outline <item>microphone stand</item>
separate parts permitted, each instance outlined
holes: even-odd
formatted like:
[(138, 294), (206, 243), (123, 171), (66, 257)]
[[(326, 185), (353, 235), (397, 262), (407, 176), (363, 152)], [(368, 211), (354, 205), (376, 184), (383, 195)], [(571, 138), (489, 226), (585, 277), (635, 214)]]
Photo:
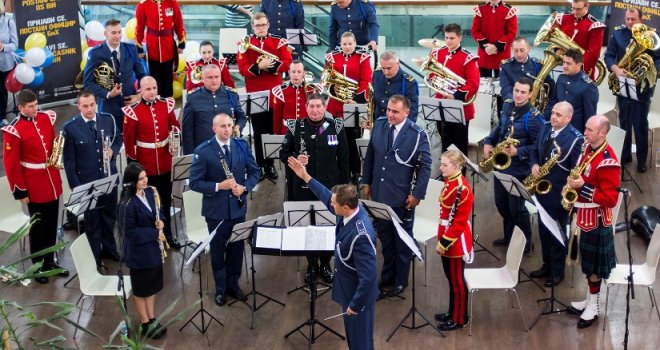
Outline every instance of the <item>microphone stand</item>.
[(630, 191), (626, 188), (621, 187), (617, 190), (623, 194), (624, 211), (625, 217), (627, 242), (626, 244), (628, 255), (628, 267), (629, 271), (626, 296), (626, 305), (625, 328), (623, 344), (625, 350), (628, 348), (629, 331), (630, 307), (630, 300), (635, 298), (633, 272), (633, 260), (631, 250), (629, 217), (628, 213), (629, 207)]

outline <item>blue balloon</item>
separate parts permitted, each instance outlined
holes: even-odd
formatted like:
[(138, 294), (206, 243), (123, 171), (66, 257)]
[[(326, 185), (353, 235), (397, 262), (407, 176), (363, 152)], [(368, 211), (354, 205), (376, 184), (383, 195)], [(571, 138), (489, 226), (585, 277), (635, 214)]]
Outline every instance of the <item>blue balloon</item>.
[(27, 87), (34, 88), (38, 87), (42, 85), (45, 79), (43, 72), (40, 68), (34, 68), (35, 72), (35, 76), (33, 81), (29, 84), (25, 86)]
[(146, 75), (149, 75), (149, 68), (147, 63), (145, 59), (140, 59), (140, 64), (141, 62), (144, 71)]
[(45, 68), (51, 66), (54, 61), (54, 55), (52, 51), (48, 48), (47, 47), (43, 48), (44, 52), (45, 52), (46, 58), (44, 62), (41, 66), (41, 68)]
[(24, 49), (17, 48), (15, 51), (16, 56), (18, 56), (22, 61), (24, 58), (26, 53)]

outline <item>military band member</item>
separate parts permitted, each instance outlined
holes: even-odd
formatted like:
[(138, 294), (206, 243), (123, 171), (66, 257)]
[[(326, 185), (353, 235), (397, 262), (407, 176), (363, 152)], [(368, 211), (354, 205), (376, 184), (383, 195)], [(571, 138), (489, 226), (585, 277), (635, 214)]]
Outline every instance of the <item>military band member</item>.
[[(302, 0), (261, 0), (260, 11), (265, 14), (273, 24), (273, 26), (269, 28), (268, 32), (283, 38), (287, 38), (286, 29), (304, 29), (305, 20)], [(296, 49), (296, 56), (301, 57), (302, 54), (300, 45), (295, 45)]]
[[(424, 130), (407, 118), (410, 104), (404, 96), (396, 95), (391, 97), (388, 106), (387, 116), (378, 118), (374, 124), (363, 167), (363, 197), (389, 205), (403, 222), (401, 225), (408, 235), (413, 236), (414, 209), (425, 196), (431, 169), (431, 161), (428, 137)], [(399, 237), (391, 221), (376, 220), (384, 258), (380, 284), (381, 293), (380, 297), (393, 296), (403, 293), (407, 286), (412, 253), (406, 245)], [(395, 286), (386, 292), (384, 288), (390, 285)]]
[[(637, 172), (644, 172), (648, 169), (646, 163), (648, 156), (648, 115), (655, 87), (647, 87), (643, 92), (635, 91), (638, 101), (622, 96), (617, 96), (617, 103), (619, 114), (620, 125), (626, 132), (620, 163), (625, 164), (632, 161), (631, 148), (633, 131), (635, 135), (637, 166)], [(604, 57), (606, 65), (617, 77), (623, 77), (626, 73), (625, 67), (619, 67), (618, 64), (626, 53), (626, 49), (633, 39), (631, 28), (638, 23), (642, 23), (642, 14), (639, 8), (629, 8), (625, 13), (625, 25), (616, 27), (608, 44)], [(654, 59), (656, 70), (660, 72), (660, 51), (644, 51)]]
[(573, 0), (571, 7), (572, 13), (560, 13), (556, 18), (556, 22), (561, 30), (563, 32), (584, 50), (584, 70), (592, 80), (596, 77), (594, 68), (600, 56), (601, 47), (603, 43), (605, 28), (605, 24), (598, 21), (595, 17), (588, 13), (589, 9), (589, 0)]
[(517, 34), (518, 28), (517, 8), (513, 7), (502, 0), (490, 0), (473, 7), (474, 16), (471, 31), (472, 36), (478, 45), (478, 63), (481, 77), (499, 77), (500, 62), (511, 57), (511, 45)]
[(221, 70), (215, 65), (207, 65), (202, 70), (203, 87), (196, 90), (187, 97), (184, 109), (182, 132), (183, 154), (192, 154), (196, 147), (207, 140), (213, 135), (212, 128), (212, 121), (215, 115), (219, 113), (225, 113), (235, 118), (235, 124), (234, 131), (235, 135), (239, 135), (246, 123), (246, 118), (240, 104), (238, 95), (232, 89), (222, 85)]
[[(516, 147), (512, 145), (504, 150), (511, 158), (511, 164), (501, 172), (512, 176), (521, 181), (528, 175), (531, 168), (530, 159), (540, 129), (544, 122), (543, 117), (530, 103), (530, 99), (533, 83), (531, 79), (526, 77), (520, 77), (514, 86), (513, 95), (513, 100), (505, 105), (501, 115), (499, 123), (484, 140), (483, 155), (484, 159), (489, 157), (492, 149), (498, 144), (510, 136), (520, 142)], [(526, 251), (531, 250), (531, 229), (529, 213), (525, 206), (525, 201), (522, 197), (511, 195), (499, 180), (495, 178), (494, 187), (495, 203), (498, 211), (502, 218), (504, 237), (494, 241), (493, 245), (508, 245), (510, 241), (515, 226), (518, 226), (526, 237)]]
[(179, 122), (174, 114), (174, 98), (159, 98), (157, 82), (153, 77), (148, 76), (139, 81), (143, 100), (130, 106), (124, 107), (124, 144), (128, 161), (136, 161), (143, 165), (149, 178), (149, 183), (155, 187), (160, 195), (164, 217), (165, 227), (164, 232), (170, 247), (177, 249), (182, 245), (173, 237), (170, 222), (170, 215), (172, 184), (171, 180), (172, 156), (169, 143), (169, 133), (174, 130), (180, 128)]
[(582, 271), (586, 276), (589, 291), (585, 301), (577, 302), (572, 302), (568, 313), (579, 314), (578, 328), (585, 328), (591, 326), (598, 317), (599, 311), (599, 294), (602, 279), (608, 279), (611, 271), (616, 265), (616, 257), (612, 227), (612, 209), (618, 203), (618, 189), (620, 185), (620, 165), (612, 148), (607, 142), (606, 137), (610, 127), (607, 117), (600, 115), (589, 118), (584, 132), (586, 147), (581, 156), (578, 166), (586, 166), (580, 177), (576, 179), (567, 178), (568, 186), (576, 190), (578, 195), (577, 200), (574, 206), (577, 210), (576, 224), (581, 229), (579, 243)]
[(410, 102), (411, 106), (408, 118), (415, 122), (417, 121), (419, 97), (419, 90), (417, 82), (414, 77), (401, 69), (398, 55), (393, 51), (384, 51), (379, 57), (379, 68), (373, 72), (373, 81), (372, 85), (374, 90), (375, 107), (375, 116), (381, 116), (386, 115), (388, 102), (390, 97), (397, 94), (405, 96)]
[(583, 56), (577, 49), (567, 49), (563, 56), (563, 73), (557, 79), (555, 88), (552, 93), (548, 104), (544, 112), (545, 119), (549, 120), (551, 111), (555, 103), (562, 101), (566, 101), (570, 103), (574, 110), (571, 123), (578, 131), (583, 132), (587, 119), (596, 114), (597, 105), (599, 97), (599, 92), (597, 87), (593, 81), (586, 75), (582, 69), (583, 63)]
[(228, 66), (227, 59), (223, 58), (217, 59), (214, 56), (214, 45), (209, 41), (206, 40), (201, 42), (199, 50), (201, 57), (198, 61), (187, 61), (186, 86), (186, 90), (189, 94), (201, 87), (204, 86), (202, 70), (205, 66), (212, 64), (220, 67), (221, 73), (220, 83), (226, 87), (234, 89), (235, 87), (235, 83), (232, 78)]
[[(307, 98), (306, 108), (308, 117), (298, 120), (288, 120), (288, 131), (279, 153), (281, 162), (287, 163), (289, 157), (294, 157), (299, 160), (309, 174), (326, 187), (331, 188), (336, 185), (348, 183), (349, 177), (348, 154), (348, 145), (343, 127), (343, 119), (334, 119), (325, 117), (324, 97), (317, 93), (313, 93)], [(309, 283), (313, 276), (321, 276), (326, 283), (332, 282), (332, 270), (329, 265), (330, 257), (324, 256), (320, 258), (320, 268), (317, 264), (318, 256), (308, 256), (308, 266), (304, 282)], [(303, 182), (287, 170), (288, 201), (309, 201), (316, 200), (315, 196)]]
[[(558, 223), (560, 228), (565, 228), (569, 219), (569, 214), (561, 205), (561, 192), (570, 170), (574, 168), (580, 155), (581, 147), (584, 141), (581, 133), (570, 124), (573, 108), (568, 102), (563, 101), (556, 104), (553, 108), (549, 123), (542, 125), (530, 156), (531, 170), (533, 175), (538, 177), (540, 168), (556, 156), (556, 163), (549, 169), (549, 173), (543, 179), (549, 181), (552, 187), (549, 193), (544, 194), (537, 191), (535, 195), (544, 210)], [(560, 283), (564, 277), (565, 263), (567, 251), (566, 245), (556, 239), (543, 222), (539, 220), (539, 234), (541, 242), (543, 264), (541, 268), (530, 273), (532, 278), (546, 278), (545, 287), (551, 287)]]
[[(107, 39), (104, 43), (90, 50), (83, 72), (84, 89), (91, 91), (96, 95), (99, 112), (109, 113), (115, 118), (115, 122), (121, 134), (123, 126), (123, 106), (132, 104), (140, 100), (140, 96), (133, 83), (147, 75), (138, 57), (138, 53), (135, 45), (128, 43), (121, 42), (122, 30), (121, 21), (114, 19), (106, 21), (104, 34)], [(108, 82), (115, 82), (109, 86), (99, 84), (100, 80), (97, 76), (109, 75)], [(102, 66), (112, 68), (112, 72), (98, 67)]]
[[(84, 90), (78, 94), (78, 108), (81, 113), (69, 120), (64, 126), (65, 140), (63, 158), (68, 184), (72, 190), (76, 187), (117, 173), (116, 156), (119, 152), (122, 145), (122, 137), (117, 131), (114, 118), (109, 114), (97, 111), (96, 97), (91, 92)], [(108, 258), (115, 261), (120, 261), (114, 236), (114, 228), (117, 217), (117, 187), (114, 187), (111, 193), (99, 197), (96, 209), (85, 212), (84, 218), (87, 236), (98, 267), (101, 267), (101, 258)], [(107, 162), (104, 161), (104, 151), (107, 156)]]
[(292, 157), (288, 161), (289, 167), (307, 184), (313, 192), (337, 218), (337, 229), (334, 256), (337, 263), (335, 267), (335, 276), (333, 283), (332, 299), (342, 307), (347, 342), (350, 350), (374, 350), (373, 342), (375, 303), (378, 292), (377, 285), (377, 264), (375, 242), (375, 231), (364, 207), (360, 205), (357, 190), (351, 185), (338, 185), (333, 187), (331, 191), (308, 174), (300, 161)]
[[(457, 24), (453, 23), (445, 26), (444, 31), (446, 46), (432, 51), (432, 55), (436, 58), (438, 62), (462, 78), (466, 80), (465, 85), (459, 86), (453, 94), (447, 95), (436, 93), (435, 97), (468, 101), (473, 98), (477, 94), (480, 83), (480, 76), (477, 62), (478, 56), (473, 55), (461, 46), (462, 34), (461, 27)], [(442, 142), (442, 152), (446, 151), (448, 147), (452, 144), (456, 145), (462, 153), (467, 154), (468, 146), (468, 129), (469, 121), (475, 117), (475, 110), (474, 103), (464, 104), (464, 113), (466, 124), (437, 122)]]
[[(56, 120), (56, 114), (52, 111), (38, 111), (37, 95), (30, 90), (24, 89), (17, 94), (17, 99), (19, 114), (10, 124), (2, 128), (4, 141), (3, 159), (7, 180), (14, 198), (27, 206), (30, 216), (38, 215), (38, 220), (31, 225), (29, 235), (30, 253), (33, 254), (56, 244), (59, 198), (62, 192), (62, 183), (59, 169), (46, 163), (54, 151), (55, 130), (53, 126)], [(61, 268), (54, 263), (53, 252), (32, 258), (32, 263), (43, 262), (40, 271), (48, 271)], [(48, 283), (49, 277), (36, 277), (35, 280), (40, 283)], [(57, 275), (62, 276), (68, 276), (69, 272), (65, 268)]]
[[(173, 93), (173, 72), (178, 65), (179, 54), (183, 52), (185, 45), (186, 35), (181, 11), (177, 0), (140, 0), (136, 8), (135, 16), (137, 20), (136, 33), (136, 43), (141, 56), (144, 56), (143, 42), (147, 47), (147, 60), (149, 67), (149, 73), (157, 82), (162, 97), (171, 97)], [(175, 33), (178, 41), (178, 46), (174, 38)]]
[(271, 91), (271, 106), (273, 113), (273, 130), (275, 135), (285, 135), (287, 132), (287, 122), (290, 120), (298, 120), (307, 117), (307, 110), (306, 105), (308, 96), (315, 93), (319, 93), (322, 89), (317, 84), (305, 82), (305, 67), (301, 61), (296, 60), (291, 63), (288, 73), (290, 81), (280, 86), (274, 87)]
[(355, 36), (356, 44), (362, 46), (368, 46), (372, 51), (377, 51), (378, 33), (379, 26), (377, 22), (376, 11), (374, 4), (368, 0), (335, 0), (331, 5), (330, 15), (329, 38), (329, 51), (335, 50), (340, 44), (342, 35), (347, 32), (352, 32)]
[(222, 113), (213, 118), (213, 129), (215, 135), (195, 149), (192, 165), (190, 169), (190, 186), (192, 190), (203, 194), (201, 215), (205, 217), (209, 232), (216, 230), (216, 234), (210, 244), (213, 274), (215, 282), (215, 303), (220, 307), (227, 303), (227, 295), (239, 300), (247, 300), (247, 297), (238, 284), (241, 272), (244, 242), (227, 243), (234, 226), (239, 223), (244, 222), (247, 211), (247, 193), (253, 190), (259, 179), (259, 170), (246, 140), (231, 137), (233, 128), (233, 121), (231, 117)]
[[(525, 37), (518, 37), (513, 41), (512, 48), (513, 56), (507, 60), (503, 61), (500, 67), (500, 71), (499, 80), (501, 89), (500, 93), (502, 100), (512, 100), (513, 96), (513, 87), (518, 78), (531, 75), (533, 77), (537, 76), (542, 66), (542, 62), (538, 59), (529, 55), (531, 49), (529, 43)], [(548, 99), (551, 93), (554, 89), (555, 83), (550, 75), (543, 81), (549, 86)]]
[[(358, 84), (355, 96), (349, 103), (367, 103), (368, 97), (368, 85), (372, 82), (373, 72), (368, 54), (356, 52), (356, 44), (355, 35), (350, 32), (346, 32), (341, 37), (341, 50), (326, 54), (326, 65), (331, 65), (332, 69), (338, 73), (348, 78), (355, 80)], [(349, 146), (350, 168), (352, 181), (356, 184), (360, 181), (359, 177), (361, 170), (361, 164), (358, 149), (355, 140), (360, 137), (361, 130), (359, 125), (354, 127), (346, 127), (346, 133)], [(344, 118), (343, 108), (344, 103), (332, 97), (328, 99), (327, 108), (327, 112), (331, 114), (334, 118)], [(334, 90), (329, 92), (331, 94), (336, 94)]]
[[(251, 22), (254, 33), (249, 36), (249, 43), (277, 57), (276, 60), (249, 49), (244, 53), (238, 53), (237, 60), (239, 71), (245, 78), (246, 89), (247, 93), (262, 91), (269, 91), (273, 88), (282, 84), (282, 74), (288, 70), (293, 58), (288, 49), (288, 40), (268, 33), (270, 22), (264, 13), (259, 12), (254, 15)], [(262, 113), (254, 114), (250, 116), (255, 135), (255, 153), (257, 163), (261, 169), (262, 177), (266, 176), (274, 181), (279, 176), (273, 165), (273, 159), (265, 159), (263, 150), (261, 146), (261, 134), (273, 134), (273, 124), (272, 110)]]

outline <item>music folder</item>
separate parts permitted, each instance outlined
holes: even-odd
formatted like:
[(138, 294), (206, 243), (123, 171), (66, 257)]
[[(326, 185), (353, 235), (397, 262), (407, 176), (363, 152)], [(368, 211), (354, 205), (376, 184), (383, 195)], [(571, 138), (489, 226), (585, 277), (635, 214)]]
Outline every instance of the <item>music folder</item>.
[(334, 252), (335, 234), (335, 226), (308, 226), (288, 227), (266, 226), (255, 226), (253, 236), (253, 242), (252, 246), (255, 253), (263, 255), (299, 256), (311, 254), (320, 255), (330, 255)]

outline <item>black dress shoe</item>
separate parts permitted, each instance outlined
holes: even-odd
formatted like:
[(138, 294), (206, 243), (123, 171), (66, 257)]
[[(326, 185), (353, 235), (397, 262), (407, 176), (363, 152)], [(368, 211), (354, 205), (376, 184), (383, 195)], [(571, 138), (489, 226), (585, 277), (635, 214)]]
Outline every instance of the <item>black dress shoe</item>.
[(501, 238), (493, 241), (493, 245), (498, 246), (504, 246), (509, 244), (510, 240), (511, 239)]
[(580, 329), (587, 328), (591, 326), (598, 318), (597, 314), (593, 319), (589, 320), (584, 320), (580, 318), (577, 324), (577, 328)]
[[(166, 334), (167, 332), (167, 328), (159, 323), (156, 323), (156, 327), (155, 330), (156, 332), (160, 332), (162, 334), (159, 336), (162, 336)], [(152, 323), (155, 323), (156, 321), (155, 317), (154, 319), (150, 319), (151, 324)]]
[(34, 280), (41, 284), (47, 284), (49, 282), (49, 278), (47, 277), (35, 277)]
[(333, 274), (329, 266), (326, 265), (321, 268), (321, 275), (324, 282), (328, 283), (332, 283), (333, 279)]
[(265, 179), (266, 177), (265, 172), (263, 167), (260, 167), (259, 170), (260, 170), (260, 174), (259, 181), (261, 181)]
[(362, 178), (361, 176), (356, 174), (352, 176), (350, 181), (354, 184), (356, 185), (360, 185), (362, 180)]
[(277, 180), (278, 178), (278, 174), (274, 166), (272, 165), (266, 167), (265, 172), (266, 177), (267, 177), (272, 180)]
[(221, 306), (225, 306), (223, 305), (227, 304), (227, 300), (225, 295), (216, 295), (214, 299), (216, 305)]
[(379, 289), (383, 289), (387, 287), (393, 286), (395, 282), (394, 279), (390, 279), (392, 280), (381, 280), (381, 282), (379, 282)]
[(376, 300), (378, 301), (379, 300), (386, 299), (388, 297), (388, 293), (385, 291), (381, 289), (380, 289)]
[(118, 262), (120, 261), (120, 255), (115, 251), (102, 251), (100, 255), (101, 257), (102, 258), (109, 259), (113, 261)]
[(434, 319), (439, 322), (444, 323), (450, 320), (451, 318), (451, 314), (448, 312), (444, 313), (439, 313), (434, 315)]
[(579, 316), (583, 313), (584, 310), (581, 310), (576, 308), (572, 306), (569, 306), (567, 309), (567, 313), (572, 315)]
[(556, 277), (547, 279), (544, 285), (546, 288), (550, 288), (555, 286), (562, 282), (564, 278), (564, 276), (554, 276)]
[(448, 321), (438, 324), (438, 329), (442, 331), (452, 331), (458, 329), (464, 328), (466, 326), (464, 325), (458, 324), (454, 321), (450, 319)]
[(541, 268), (539, 269), (534, 271), (529, 274), (530, 277), (533, 278), (542, 278), (549, 277), (551, 272), (543, 268)]
[(229, 290), (227, 293), (227, 294), (235, 299), (242, 301), (246, 301), (248, 299), (246, 294), (239, 288), (235, 289), (237, 290)]
[(319, 269), (317, 265), (315, 264), (313, 265), (308, 265), (307, 270), (304, 277), (304, 283), (308, 284), (312, 282), (316, 277), (319, 273)]
[(406, 287), (402, 285), (398, 285), (394, 287), (388, 292), (389, 297), (390, 296), (396, 296), (401, 294), (405, 291)]
[(182, 244), (176, 239), (172, 236), (166, 236), (166, 239), (170, 248), (179, 250), (178, 249), (182, 248)]
[(647, 170), (647, 169), (646, 165), (642, 165), (637, 167), (637, 172), (642, 173), (646, 172)]
[(70, 274), (70, 272), (66, 269), (59, 266), (54, 263), (50, 263), (49, 265), (48, 263), (45, 270), (48, 271), (59, 269), (63, 270), (61, 271), (57, 274), (54, 276), (63, 277), (68, 277)]

